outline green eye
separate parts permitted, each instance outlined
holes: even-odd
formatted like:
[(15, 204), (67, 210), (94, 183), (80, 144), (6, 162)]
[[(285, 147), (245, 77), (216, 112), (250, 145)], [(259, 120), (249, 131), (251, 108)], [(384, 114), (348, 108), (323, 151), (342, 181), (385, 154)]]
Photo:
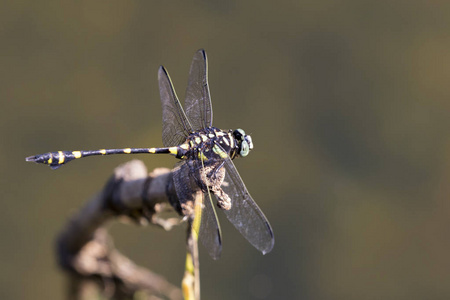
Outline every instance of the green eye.
[(241, 146), (240, 155), (243, 157), (247, 156), (249, 152), (249, 146), (247, 142), (246, 141), (242, 141)]
[(240, 129), (236, 129), (233, 133), (233, 134), (237, 140), (243, 140), (245, 136), (245, 134), (244, 130)]

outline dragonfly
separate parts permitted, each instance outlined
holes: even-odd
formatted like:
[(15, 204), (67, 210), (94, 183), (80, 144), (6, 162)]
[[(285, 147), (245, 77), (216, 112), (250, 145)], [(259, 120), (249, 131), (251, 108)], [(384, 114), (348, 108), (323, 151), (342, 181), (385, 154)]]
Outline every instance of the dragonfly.
[[(190, 69), (184, 104), (185, 110), (179, 100), (167, 70), (160, 65), (158, 76), (163, 118), (162, 139), (164, 147), (154, 148), (134, 148), (69, 151), (58, 151), (27, 157), (26, 161), (49, 165), (54, 170), (73, 160), (90, 156), (118, 154), (170, 154), (179, 159), (173, 171), (173, 183), (176, 194), (176, 200), (170, 202), (178, 213), (191, 219), (192, 230), (196, 232), (212, 259), (219, 259), (222, 249), (222, 234), (211, 194), (215, 197), (217, 206), (235, 227), (253, 246), (264, 254), (269, 253), (274, 245), (274, 235), (271, 225), (248, 191), (232, 160), (238, 157), (246, 157), (253, 148), (251, 136), (241, 129), (231, 130), (222, 130), (212, 126), (213, 113), (208, 82), (208, 65), (206, 52), (202, 48), (195, 53)], [(200, 191), (201, 196), (194, 199), (189, 196), (194, 191)]]

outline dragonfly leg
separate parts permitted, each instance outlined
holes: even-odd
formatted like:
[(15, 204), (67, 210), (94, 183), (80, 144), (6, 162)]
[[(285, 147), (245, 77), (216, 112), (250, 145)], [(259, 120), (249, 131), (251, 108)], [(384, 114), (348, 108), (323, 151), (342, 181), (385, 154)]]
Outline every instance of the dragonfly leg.
[(216, 166), (218, 167), (214, 170), (212, 175), (214, 180), (218, 179), (217, 178), (217, 174), (224, 165), (225, 163), (225, 161), (222, 161), (219, 166)]

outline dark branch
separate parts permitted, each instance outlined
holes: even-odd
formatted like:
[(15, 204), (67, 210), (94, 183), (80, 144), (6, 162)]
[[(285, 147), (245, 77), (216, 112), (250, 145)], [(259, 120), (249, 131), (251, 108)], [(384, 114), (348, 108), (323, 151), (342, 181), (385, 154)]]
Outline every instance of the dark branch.
[(151, 223), (168, 229), (179, 223), (179, 218), (165, 219), (158, 218), (158, 214), (170, 208), (169, 199), (173, 193), (172, 174), (170, 170), (165, 168), (156, 169), (149, 175), (145, 166), (141, 161), (133, 160), (116, 168), (113, 175), (99, 194), (91, 199), (78, 213), (73, 216), (57, 240), (57, 253), (60, 265), (71, 274), (69, 299), (91, 299), (92, 293), (116, 299), (131, 299), (137, 293), (148, 296), (143, 299), (182, 299), (181, 290), (169, 283), (162, 277), (136, 265), (130, 260), (116, 250), (111, 238), (104, 227), (107, 222), (119, 218), (127, 218), (141, 225)]

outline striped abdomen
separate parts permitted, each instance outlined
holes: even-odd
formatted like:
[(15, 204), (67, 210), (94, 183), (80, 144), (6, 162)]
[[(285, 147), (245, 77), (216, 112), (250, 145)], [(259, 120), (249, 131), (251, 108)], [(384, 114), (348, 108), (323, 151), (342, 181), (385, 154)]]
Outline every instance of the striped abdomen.
[(27, 157), (25, 161), (30, 161), (49, 165), (52, 169), (56, 169), (69, 162), (75, 159), (90, 156), (102, 155), (121, 154), (136, 154), (140, 153), (161, 154), (171, 154), (181, 158), (181, 157), (188, 145), (184, 144), (179, 146), (174, 147), (160, 148), (135, 148), (113, 149), (105, 149), (85, 151), (64, 151), (50, 152), (38, 155)]

